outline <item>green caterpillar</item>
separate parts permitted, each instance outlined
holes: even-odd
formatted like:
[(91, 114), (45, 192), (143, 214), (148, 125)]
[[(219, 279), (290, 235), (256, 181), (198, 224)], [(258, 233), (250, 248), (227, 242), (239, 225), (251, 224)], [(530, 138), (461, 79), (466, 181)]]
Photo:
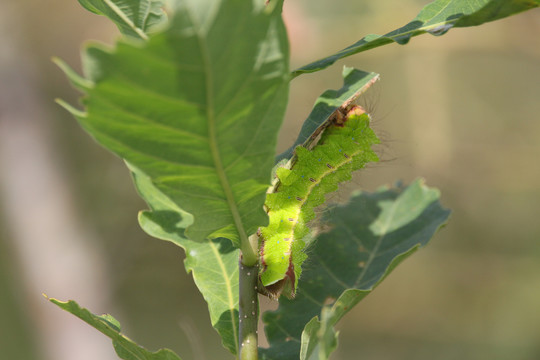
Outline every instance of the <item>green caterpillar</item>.
[(290, 169), (282, 167), (276, 170), (278, 181), (267, 196), (265, 204), (269, 217), (269, 226), (260, 229), (260, 261), (261, 265), (260, 282), (260, 292), (268, 296), (276, 299), (282, 294), (290, 298), (294, 297), (301, 271), (301, 266), (307, 257), (303, 250), (306, 245), (304, 239), (309, 232), (307, 225), (315, 216), (314, 208), (324, 203), (326, 194), (337, 190), (339, 183), (351, 179), (351, 173), (363, 167), (366, 163), (379, 160), (371, 146), (380, 142), (369, 126), (370, 118), (360, 106), (351, 106), (346, 112), (346, 116), (337, 116), (322, 134), (317, 144), (310, 150), (300, 146), (295, 149), (296, 158)]

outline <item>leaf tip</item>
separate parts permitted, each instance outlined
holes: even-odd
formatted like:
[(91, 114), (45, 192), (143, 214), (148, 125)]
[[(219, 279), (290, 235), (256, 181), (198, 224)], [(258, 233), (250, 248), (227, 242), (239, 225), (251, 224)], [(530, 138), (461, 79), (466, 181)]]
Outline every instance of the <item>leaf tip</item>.
[(81, 76), (63, 60), (58, 57), (52, 56), (51, 60), (54, 64), (58, 66), (67, 77), (74, 87), (78, 89), (83, 91), (88, 90), (94, 87), (94, 82), (91, 81)]
[(58, 98), (54, 101), (58, 104), (73, 115), (78, 118), (82, 118), (87, 116), (87, 113), (78, 109), (77, 109), (68, 103), (63, 100), (63, 99)]

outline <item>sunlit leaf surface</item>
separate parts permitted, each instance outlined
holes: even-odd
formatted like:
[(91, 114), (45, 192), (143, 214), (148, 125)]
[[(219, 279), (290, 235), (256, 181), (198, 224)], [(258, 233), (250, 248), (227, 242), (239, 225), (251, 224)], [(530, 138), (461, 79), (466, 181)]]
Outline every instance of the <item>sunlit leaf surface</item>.
[(86, 108), (84, 113), (63, 103), (98, 142), (135, 166), (149, 176), (156, 187), (179, 207), (193, 215), (193, 222), (186, 231), (186, 236), (197, 241), (221, 237), (231, 239), (236, 246), (268, 221), (263, 205), (275, 154), (276, 139), (286, 106), (289, 83), (287, 38), (278, 5), (270, 12), (265, 11), (264, 2), (230, 0), (178, 1), (168, 29), (142, 44), (120, 41), (113, 51), (94, 44), (84, 51), (83, 62), (86, 78), (75, 75), (65, 64), (61, 64), (74, 84), (87, 94), (82, 101)]

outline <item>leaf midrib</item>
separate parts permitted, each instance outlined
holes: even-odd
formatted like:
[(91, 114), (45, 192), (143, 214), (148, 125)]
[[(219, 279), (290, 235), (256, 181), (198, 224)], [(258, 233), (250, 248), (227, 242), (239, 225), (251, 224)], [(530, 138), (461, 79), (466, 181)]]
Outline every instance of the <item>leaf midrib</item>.
[[(214, 110), (214, 81), (211, 69), (211, 60), (209, 55), (208, 46), (205, 40), (205, 36), (201, 31), (201, 26), (195, 22), (195, 19), (190, 10), (186, 8), (188, 15), (196, 33), (197, 39), (200, 45), (199, 47), (201, 56), (205, 71), (206, 101), (206, 113), (208, 121), (208, 134), (211, 153), (215, 165), (215, 169), (226, 197), (227, 202), (240, 238), (240, 243), (248, 243), (248, 241), (237, 206), (236, 205), (228, 179), (225, 172), (217, 142), (216, 121)], [(227, 294), (229, 301), (229, 309), (231, 316), (236, 353), (239, 352), (238, 346), (239, 338), (238, 330), (234, 321), (234, 307), (233, 296), (231, 290), (231, 285), (226, 278), (227, 287)], [(217, 250), (212, 246), (214, 252)], [(222, 262), (219, 266), (223, 267)]]
[(373, 249), (370, 253), (365, 265), (362, 271), (359, 275), (354, 285), (354, 289), (367, 290), (371, 289), (360, 289), (359, 287), (362, 280), (367, 272), (367, 270), (377, 255), (379, 249), (387, 234), (387, 230), (388, 230), (393, 219), (397, 208), (399, 207), (400, 203), (399, 201), (395, 201), (392, 207), (379, 237)]
[(206, 97), (206, 113), (208, 121), (208, 134), (210, 149), (215, 168), (217, 174), (226, 198), (227, 203), (232, 214), (233, 220), (239, 236), (240, 244), (247, 243), (248, 241), (239, 211), (236, 204), (229, 181), (222, 162), (222, 157), (218, 146), (216, 126), (216, 117), (214, 111), (214, 80), (212, 75), (210, 58), (207, 44), (204, 37), (199, 30), (199, 26), (193, 22), (193, 17), (190, 16), (193, 24), (196, 29), (197, 37), (200, 44), (201, 55), (204, 66), (207, 70), (205, 73)]
[(231, 321), (234, 338), (234, 342), (236, 351), (238, 354), (238, 342), (239, 344), (238, 335), (238, 330), (236, 327), (235, 316), (234, 312), (235, 308), (234, 297), (232, 291), (232, 286), (230, 280), (228, 276), (226, 276), (227, 273), (225, 265), (222, 260), (223, 259), (219, 256), (219, 252), (213, 242), (209, 241), (209, 244), (213, 252), (222, 271), (223, 277), (226, 284), (229, 311), (231, 315)]
[(148, 35), (141, 29), (136, 26), (134, 22), (130, 20), (120, 8), (114, 3), (110, 0), (104, 0), (104, 2), (112, 9), (115, 14), (119, 16), (122, 21), (128, 26), (144, 40), (148, 40)]

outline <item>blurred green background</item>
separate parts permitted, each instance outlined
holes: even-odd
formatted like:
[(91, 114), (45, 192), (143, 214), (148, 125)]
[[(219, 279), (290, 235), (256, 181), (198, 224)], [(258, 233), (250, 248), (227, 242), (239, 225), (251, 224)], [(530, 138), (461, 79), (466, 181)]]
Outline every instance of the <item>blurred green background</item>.
[[(340, 323), (340, 348), (331, 359), (540, 359), (540, 90), (540, 19), (538, 9), (475, 28), (455, 29), (439, 39), (430, 35), (413, 38), (407, 46), (390, 45), (346, 59), (320, 73), (301, 76), (293, 81), (287, 118), (280, 137), (280, 151), (291, 143), (317, 96), (326, 89), (340, 87), (343, 64), (381, 73), (382, 80), (359, 101), (374, 113), (374, 126), (384, 143), (377, 149), (384, 161), (359, 173), (343, 191), (359, 188), (372, 190), (400, 179), (407, 183), (420, 175), (442, 192), (442, 205), (454, 210), (449, 223), (433, 240), (430, 246), (411, 257)], [(59, 97), (75, 104), (78, 96), (49, 58), (59, 56), (78, 69), (80, 44), (89, 38), (111, 43), (119, 34), (107, 19), (85, 12), (76, 1), (2, 0), (0, 7), (0, 359), (27, 360), (117, 359), (108, 339), (77, 319), (45, 301), (41, 293), (64, 300), (73, 299), (97, 313), (111, 313), (120, 320), (127, 335), (148, 348), (170, 347), (185, 359), (231, 359), (221, 347), (219, 338), (210, 325), (206, 306), (183, 266), (184, 252), (170, 244), (150, 238), (137, 226), (136, 213), (146, 206), (137, 196), (123, 163), (95, 144), (66, 112), (52, 102)], [(412, 20), (427, 1), (289, 0), (285, 2), (285, 17), (291, 35), (292, 69), (343, 48), (369, 33), (383, 34)], [(345, 201), (346, 195), (334, 195), (335, 201)], [(276, 307), (266, 300), (264, 307)]]

